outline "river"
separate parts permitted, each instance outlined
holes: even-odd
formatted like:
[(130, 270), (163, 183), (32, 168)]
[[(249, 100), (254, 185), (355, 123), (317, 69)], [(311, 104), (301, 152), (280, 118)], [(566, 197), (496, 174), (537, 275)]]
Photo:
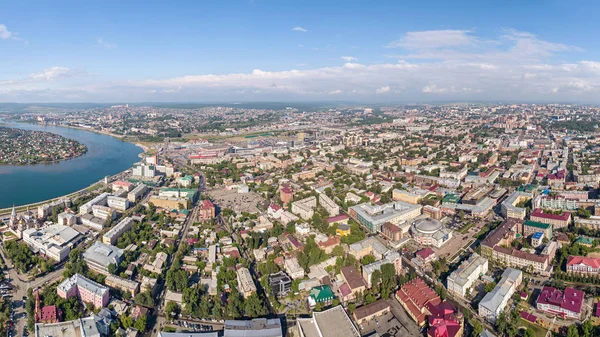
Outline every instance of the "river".
[(138, 146), (102, 134), (71, 128), (22, 123), (2, 123), (3, 126), (29, 130), (50, 132), (79, 141), (87, 146), (88, 150), (86, 154), (76, 158), (55, 163), (23, 166), (0, 165), (0, 208), (34, 203), (68, 194), (87, 187), (108, 175), (113, 175), (130, 168), (132, 164), (140, 160), (139, 155), (142, 151)]

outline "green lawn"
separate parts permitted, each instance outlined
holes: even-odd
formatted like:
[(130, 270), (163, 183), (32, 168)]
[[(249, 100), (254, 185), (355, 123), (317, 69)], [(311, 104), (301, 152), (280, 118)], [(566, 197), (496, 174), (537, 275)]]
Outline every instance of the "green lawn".
[(531, 328), (534, 332), (536, 337), (545, 337), (547, 333), (547, 329), (535, 324), (533, 324), (521, 318), (519, 324), (519, 328), (523, 327), (524, 328)]

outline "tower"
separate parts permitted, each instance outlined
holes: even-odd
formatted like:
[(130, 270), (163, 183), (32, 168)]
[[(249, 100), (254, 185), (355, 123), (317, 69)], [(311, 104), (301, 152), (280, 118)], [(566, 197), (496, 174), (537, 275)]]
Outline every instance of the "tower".
[(10, 219), (9, 224), (11, 227), (17, 224), (17, 215), (16, 210), (14, 204), (13, 206)]

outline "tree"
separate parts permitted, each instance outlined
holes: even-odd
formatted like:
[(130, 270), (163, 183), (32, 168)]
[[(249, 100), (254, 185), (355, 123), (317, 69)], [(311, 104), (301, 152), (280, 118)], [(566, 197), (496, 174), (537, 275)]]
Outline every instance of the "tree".
[(111, 262), (108, 266), (108, 271), (109, 273), (114, 275), (115, 274), (116, 274), (118, 268), (117, 268), (116, 264), (112, 263)]
[(528, 328), (524, 331), (523, 336), (524, 337), (535, 337), (535, 333), (533, 329), (529, 328)]
[(126, 329), (132, 326), (133, 324), (133, 319), (131, 316), (124, 314), (120, 317), (121, 324), (124, 329)]
[(491, 282), (486, 284), (484, 289), (486, 293), (488, 293), (492, 291), (496, 287), (496, 283), (495, 282)]
[(141, 332), (145, 332), (147, 328), (147, 317), (148, 316), (144, 315), (139, 317), (138, 318), (134, 323), (134, 328)]
[(482, 325), (477, 319), (473, 319), (473, 320), (469, 322), (471, 323), (473, 330), (473, 336), (480, 336), (483, 330), (483, 326)]
[(262, 316), (267, 314), (267, 310), (263, 302), (257, 293), (252, 293), (244, 302), (244, 309), (246, 316), (253, 318)]
[(579, 337), (579, 332), (577, 326), (574, 324), (573, 324), (569, 326), (567, 332), (567, 337)]
[(375, 258), (373, 255), (367, 254), (369, 255), (365, 255), (361, 260), (361, 264), (363, 265), (367, 265), (372, 263), (375, 262), (376, 259)]
[(592, 337), (594, 334), (594, 327), (591, 321), (592, 320), (587, 319), (581, 326), (582, 330), (582, 336), (585, 337)]
[(180, 308), (179, 308), (178, 304), (172, 301), (169, 301), (166, 306), (165, 308), (165, 312), (167, 315), (168, 316), (177, 316), (179, 313)]

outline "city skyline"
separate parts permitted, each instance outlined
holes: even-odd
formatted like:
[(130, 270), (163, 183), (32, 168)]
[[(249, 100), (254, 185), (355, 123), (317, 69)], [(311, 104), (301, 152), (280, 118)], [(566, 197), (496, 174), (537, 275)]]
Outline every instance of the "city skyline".
[(100, 6), (70, 2), (55, 4), (36, 4), (36, 10), (31, 11), (31, 4), (12, 3), (5, 6), (4, 15), (0, 15), (0, 52), (8, 66), (0, 70), (0, 102), (132, 102), (339, 101), (376, 103), (397, 102), (418, 102), (487, 101), (600, 103), (600, 56), (594, 38), (600, 30), (592, 25), (595, 3), (574, 8), (567, 2), (481, 5), (469, 0), (450, 5), (442, 2), (411, 4), (345, 2), (344, 6), (311, 2), (298, 5), (266, 1), (246, 1), (227, 4), (200, 4), (188, 2), (174, 6), (141, 3), (121, 4), (114, 2)]

